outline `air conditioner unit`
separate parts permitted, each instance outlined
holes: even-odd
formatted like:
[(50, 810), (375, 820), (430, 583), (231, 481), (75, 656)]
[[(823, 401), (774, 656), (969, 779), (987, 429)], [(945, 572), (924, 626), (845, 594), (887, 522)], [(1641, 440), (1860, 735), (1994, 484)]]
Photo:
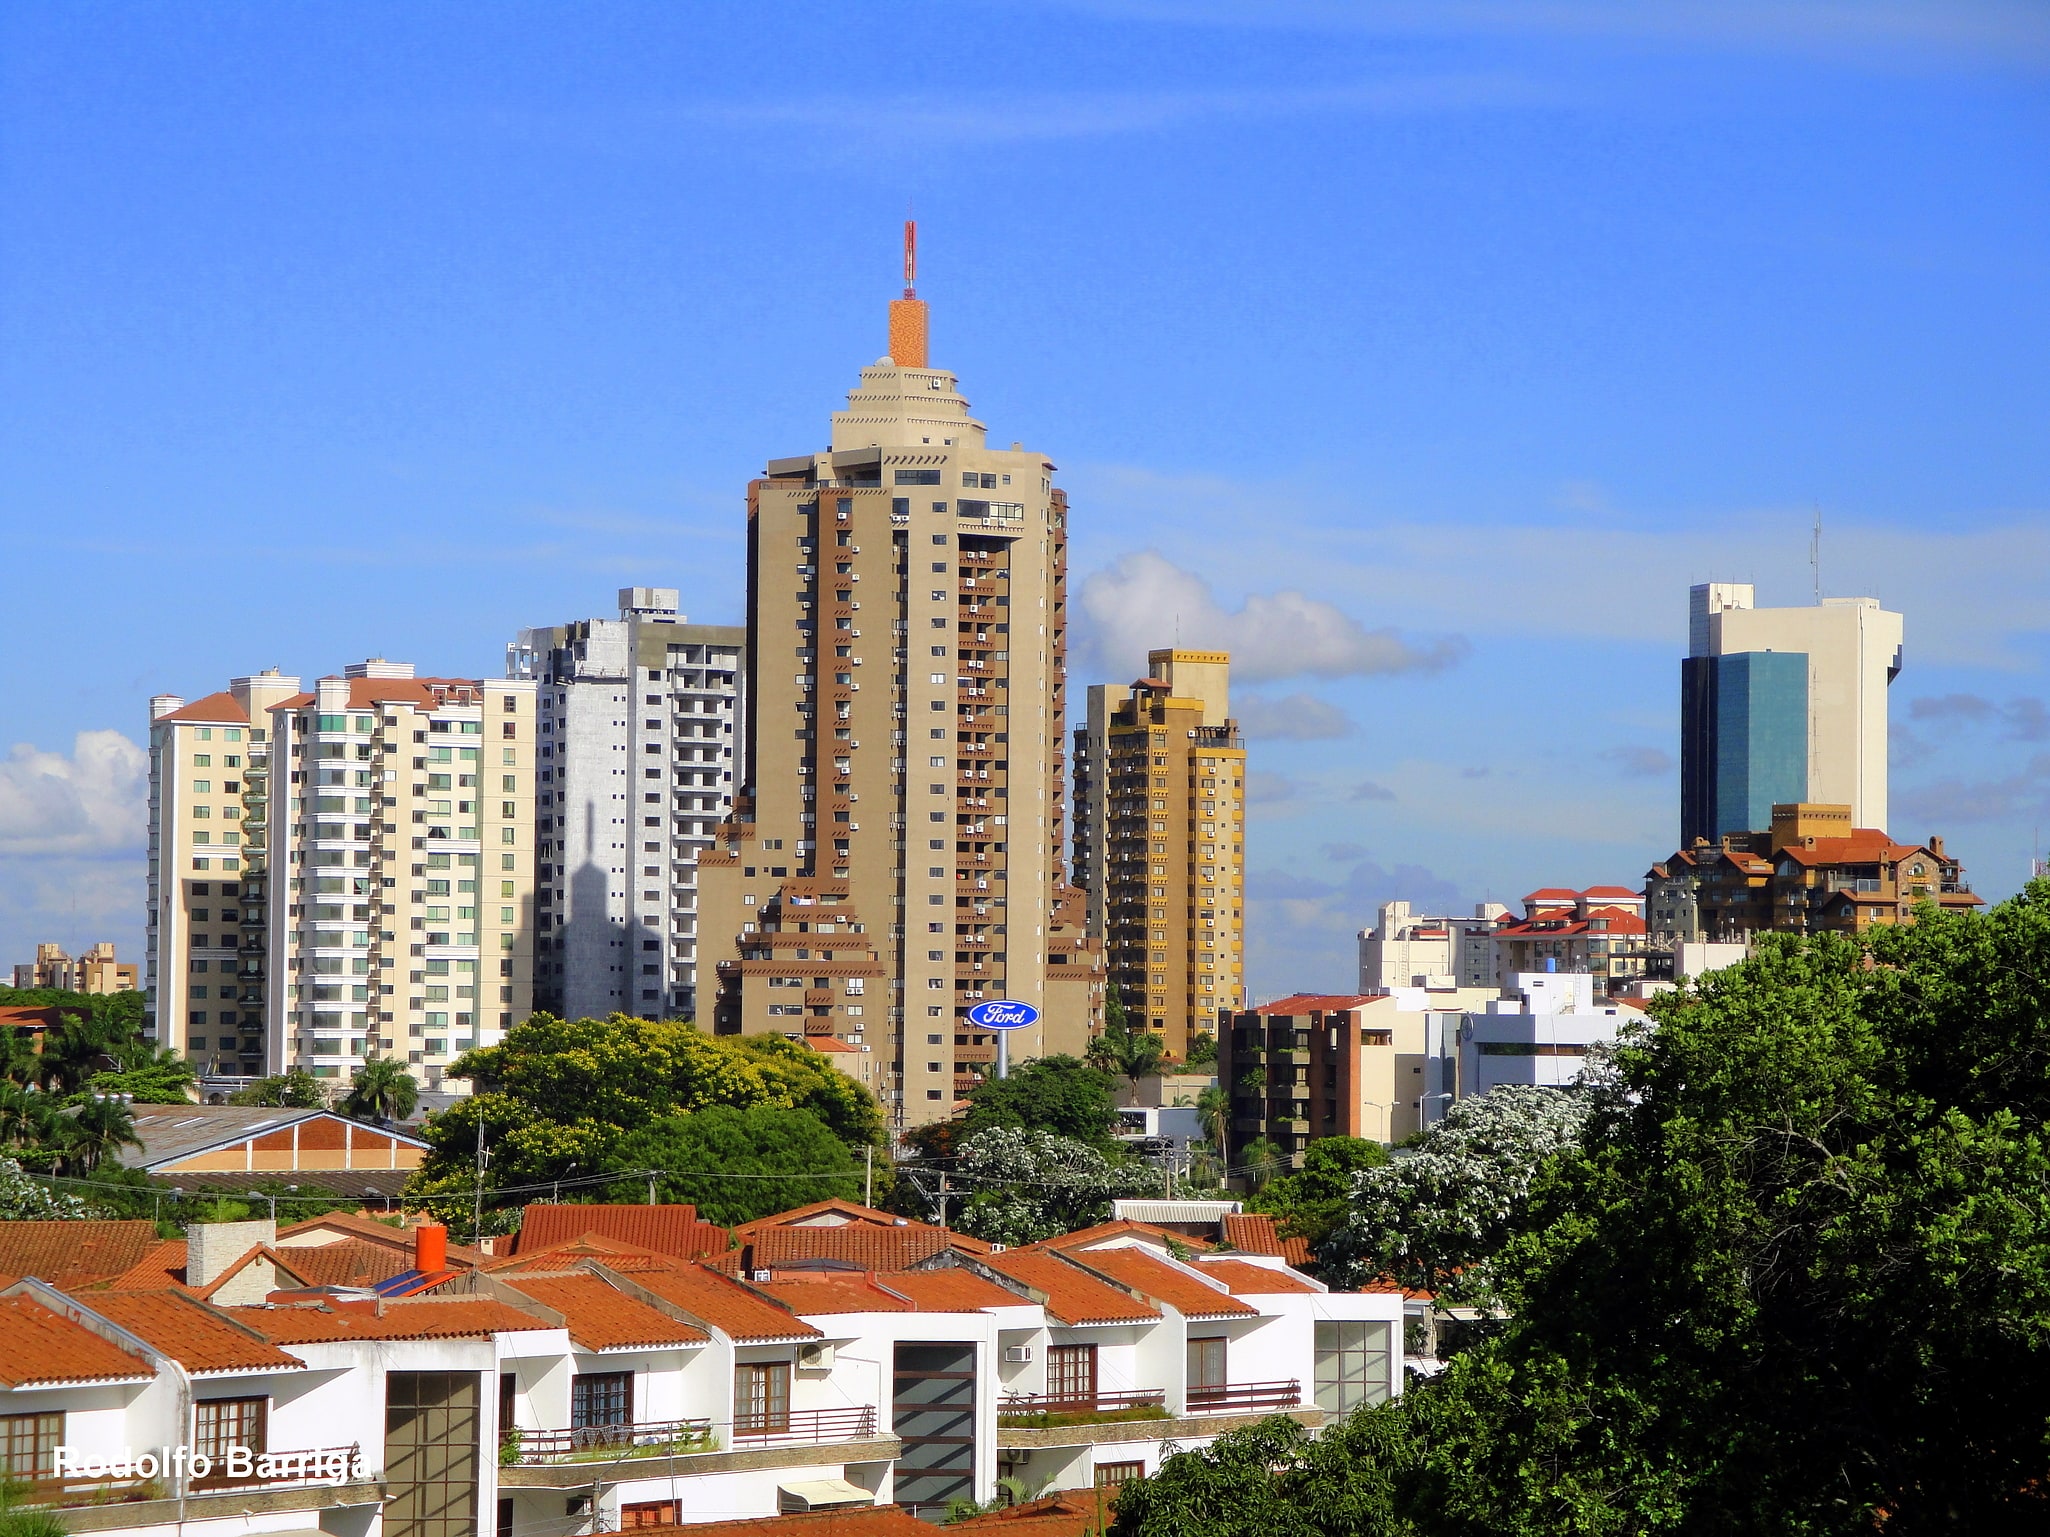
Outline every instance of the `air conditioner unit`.
[(1004, 1346), (1003, 1359), (1006, 1364), (1027, 1364), (1033, 1360), (1033, 1348), (1028, 1345)]
[(830, 1370), (834, 1366), (835, 1354), (835, 1345), (824, 1342), (816, 1342), (798, 1345), (796, 1353), (796, 1363), (799, 1369), (818, 1371)]

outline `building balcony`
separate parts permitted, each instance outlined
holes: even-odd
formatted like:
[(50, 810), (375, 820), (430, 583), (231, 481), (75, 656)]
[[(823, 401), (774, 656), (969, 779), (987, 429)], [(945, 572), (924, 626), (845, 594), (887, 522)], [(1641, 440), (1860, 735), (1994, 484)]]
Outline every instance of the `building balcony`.
[[(187, 1487), (193, 1497), (227, 1491), (239, 1497), (252, 1491), (315, 1491), (331, 1495), (337, 1485), (376, 1488), (361, 1468), (361, 1445), (274, 1452), (255, 1452), (247, 1468), (231, 1467), (217, 1460), (205, 1476), (192, 1477)], [(121, 1520), (79, 1523), (67, 1514), (64, 1524), (73, 1530), (154, 1525), (136, 1513), (136, 1507), (166, 1500), (174, 1481), (169, 1473), (147, 1478), (86, 1472), (24, 1481), (18, 1487), (17, 1503), (64, 1510), (105, 1508), (123, 1513)], [(295, 1503), (281, 1508), (305, 1508)]]
[(1163, 1420), (1170, 1417), (1165, 1405), (1165, 1392), (1159, 1388), (1123, 1391), (1101, 1391), (1086, 1395), (1009, 1393), (999, 1402), (998, 1427), (1033, 1428), (1139, 1420)]
[(1199, 1387), (1193, 1386), (1187, 1390), (1187, 1406), (1190, 1413), (1231, 1413), (1293, 1408), (1301, 1403), (1300, 1380), (1272, 1381)]
[(576, 1461), (583, 1462), (680, 1455), (711, 1450), (714, 1444), (714, 1425), (710, 1418), (579, 1427), (560, 1430), (514, 1430), (501, 1437), (500, 1461), (519, 1466), (534, 1466)]
[(871, 1439), (877, 1435), (877, 1412), (871, 1405), (817, 1409), (774, 1411), (736, 1416), (731, 1427), (734, 1447), (805, 1444)]

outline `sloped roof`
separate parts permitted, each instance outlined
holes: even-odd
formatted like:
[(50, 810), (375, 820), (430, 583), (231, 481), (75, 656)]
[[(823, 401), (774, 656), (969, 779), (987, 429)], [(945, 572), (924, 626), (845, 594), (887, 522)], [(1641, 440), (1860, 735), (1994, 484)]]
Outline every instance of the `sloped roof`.
[(1292, 1265), (1306, 1265), (1313, 1259), (1308, 1241), (1298, 1237), (1284, 1238), (1279, 1234), (1275, 1218), (1266, 1213), (1245, 1213), (1224, 1218), (1224, 1239), (1233, 1248), (1244, 1252), (1284, 1258)]
[(1642, 892), (1633, 889), (1614, 885), (1596, 886), (1587, 888), (1579, 894), (1586, 899), (1625, 899), (1635, 902), (1642, 901)]
[(913, 1304), (906, 1298), (879, 1285), (873, 1274), (785, 1279), (757, 1284), (758, 1289), (798, 1314), (820, 1315), (877, 1312), (908, 1312), (914, 1310)]
[(726, 1229), (700, 1219), (693, 1204), (656, 1205), (537, 1203), (526, 1206), (512, 1252), (517, 1254), (591, 1235), (618, 1239), (647, 1249), (685, 1259), (726, 1251), (731, 1245)]
[(294, 1274), (310, 1285), (369, 1289), (413, 1267), (413, 1255), (363, 1240), (350, 1239), (331, 1244), (290, 1246), (278, 1252), (280, 1258)]
[(1063, 1491), (987, 1513), (950, 1522), (947, 1530), (979, 1531), (986, 1528), (1004, 1537), (1097, 1537), (1111, 1529), (1117, 1490), (1114, 1486)]
[(950, 1266), (945, 1268), (897, 1273), (877, 1278), (887, 1287), (910, 1298), (918, 1310), (924, 1312), (974, 1312), (995, 1307), (1030, 1306), (1030, 1299), (1010, 1291), (964, 1267)]
[(1297, 994), (1255, 1007), (1251, 1012), (1264, 1016), (1296, 1016), (1314, 1012), (1343, 1011), (1360, 1007), (1374, 1001), (1374, 995), (1331, 995)]
[(219, 691), (200, 698), (158, 719), (163, 721), (208, 724), (249, 724), (248, 714), (229, 691)]
[(747, 1268), (778, 1269), (816, 1260), (839, 1261), (860, 1270), (888, 1271), (901, 1270), (952, 1247), (952, 1234), (922, 1224), (902, 1227), (879, 1227), (866, 1223), (853, 1223), (831, 1227), (762, 1227), (744, 1241), (748, 1255)]
[[(133, 1107), (136, 1132), (144, 1145), (134, 1154), (137, 1166), (148, 1167), (235, 1144), (300, 1123), (321, 1120), (346, 1123), (346, 1118), (326, 1109), (195, 1105), (138, 1105)], [(388, 1135), (401, 1143), (424, 1150), (429, 1144), (402, 1131), (360, 1126), (362, 1131), (375, 1135)]]
[(1198, 1269), (1225, 1285), (1235, 1295), (1294, 1294), (1317, 1293), (1319, 1288), (1302, 1276), (1229, 1258), (1213, 1258), (1198, 1261)]
[(168, 1288), (183, 1288), (185, 1284), (187, 1260), (187, 1244), (184, 1239), (159, 1241), (133, 1268), (102, 1283), (109, 1290), (156, 1290)]
[(180, 1289), (148, 1291), (104, 1291), (82, 1299), (96, 1313), (141, 1338), (194, 1374), (270, 1369), (299, 1370), (305, 1364), (275, 1347), (259, 1334)]
[(499, 1333), (541, 1330), (550, 1327), (539, 1319), (496, 1300), (462, 1297), (413, 1299), (381, 1303), (381, 1312), (369, 1306), (335, 1308), (326, 1304), (231, 1307), (222, 1311), (278, 1344), (306, 1344), (357, 1339), (477, 1338)]
[(1160, 1303), (1168, 1304), (1187, 1317), (1204, 1318), (1254, 1315), (1258, 1310), (1236, 1299), (1229, 1292), (1209, 1284), (1142, 1249), (1128, 1246), (1119, 1248), (1090, 1250), (1071, 1256), (1075, 1261), (1109, 1277)]
[[(1152, 1240), (1158, 1247), (1165, 1248), (1171, 1241), (1195, 1252), (1207, 1251), (1216, 1246), (1209, 1240), (1174, 1229), (1135, 1219), (1123, 1218), (1052, 1236), (1039, 1241), (1034, 1247), (1049, 1248), (1067, 1251), (1084, 1249), (1116, 1239), (1134, 1237)], [(1232, 1217), (1228, 1214), (1222, 1220), (1229, 1222)]]
[[(481, 702), (482, 680), (454, 678), (391, 678), (361, 677), (348, 679), (348, 709), (365, 709), (386, 702), (412, 705), (421, 710), (431, 710), (445, 703), (463, 703), (437, 698), (437, 691), (474, 691), (478, 697), (472, 703)], [(317, 693), (303, 692), (280, 701), (271, 707), (273, 711), (301, 709), (316, 702)]]
[(154, 1368), (144, 1359), (25, 1295), (0, 1298), (0, 1384), (12, 1388), (62, 1382), (124, 1380), (154, 1376)]
[(1799, 843), (1790, 843), (1780, 849), (1776, 857), (1783, 857), (1805, 866), (1886, 862), (1906, 857), (1917, 852), (1928, 852), (1922, 846), (1897, 844), (1885, 832), (1873, 829), (1855, 829), (1848, 837), (1815, 839), (1812, 847)]
[[(416, 1240), (412, 1228), (396, 1227), (376, 1219), (350, 1212), (332, 1211), (288, 1225), (279, 1230), (278, 1247), (293, 1249), (355, 1238), (402, 1253), (409, 1261), (415, 1250)], [(453, 1268), (472, 1269), (487, 1258), (479, 1249), (450, 1242), (446, 1247), (448, 1264)]]
[(634, 1277), (636, 1283), (684, 1311), (687, 1315), (719, 1329), (738, 1341), (754, 1341), (820, 1337), (820, 1331), (747, 1284), (702, 1265), (686, 1265), (670, 1271), (651, 1271)]
[(1029, 1249), (1015, 1249), (990, 1256), (984, 1261), (989, 1267), (1046, 1295), (1046, 1311), (1066, 1325), (1153, 1321), (1163, 1316), (1153, 1304), (1116, 1287), (1061, 1257), (1057, 1252), (1036, 1246)]
[(494, 1274), (555, 1271), (573, 1268), (577, 1261), (585, 1259), (597, 1260), (610, 1270), (621, 1273), (637, 1273), (649, 1270), (674, 1270), (690, 1262), (625, 1242), (597, 1235), (586, 1235), (566, 1242), (514, 1255), (486, 1260), (482, 1268)]
[(735, 1237), (743, 1240), (757, 1235), (765, 1228), (801, 1225), (832, 1226), (835, 1218), (842, 1222), (868, 1223), (884, 1228), (929, 1226), (901, 1216), (849, 1200), (830, 1198), (737, 1224), (733, 1230)]
[(66, 1291), (114, 1278), (133, 1270), (161, 1244), (152, 1220), (80, 1220), (46, 1219), (0, 1222), (0, 1274), (36, 1277)]
[(570, 1275), (522, 1275), (505, 1283), (563, 1316), (572, 1341), (587, 1350), (648, 1349), (708, 1343), (710, 1336), (703, 1330), (670, 1317), (645, 1302), (625, 1294), (596, 1275), (586, 1273)]

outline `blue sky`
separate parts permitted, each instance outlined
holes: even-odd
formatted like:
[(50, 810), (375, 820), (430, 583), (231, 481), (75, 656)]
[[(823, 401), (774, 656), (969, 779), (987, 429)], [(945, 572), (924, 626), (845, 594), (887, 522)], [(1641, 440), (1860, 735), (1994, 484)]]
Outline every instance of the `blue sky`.
[(605, 611), (619, 584), (678, 585), (694, 618), (739, 618), (743, 486), (765, 457), (812, 449), (860, 365), (880, 353), (901, 217), (917, 212), (935, 348), (996, 435), (1050, 451), (1074, 500), (1080, 682), (1129, 679), (1150, 640), (1233, 643), (1256, 754), (1250, 973), (1260, 995), (1347, 983), (1353, 932), (1386, 895), (1464, 903), (1554, 883), (1633, 882), (1676, 836), (1676, 685), (1689, 581), (1754, 578), (1765, 603), (1806, 600), (1810, 521), (1821, 511), (1825, 590), (1876, 595), (1907, 614), (1907, 666), (1894, 688), (1894, 834), (1944, 833), (1988, 895), (2017, 886), (2050, 801), (2050, 518), (2050, 8), (1980, 3), (1205, 3), (134, 5), (16, 0), (0, 19), (0, 500), (15, 656), (0, 689), (0, 961), (44, 938), (141, 944), (141, 744), (152, 692), (201, 693), (266, 664), (313, 676), (374, 652), (442, 673), (495, 673), (515, 629)]

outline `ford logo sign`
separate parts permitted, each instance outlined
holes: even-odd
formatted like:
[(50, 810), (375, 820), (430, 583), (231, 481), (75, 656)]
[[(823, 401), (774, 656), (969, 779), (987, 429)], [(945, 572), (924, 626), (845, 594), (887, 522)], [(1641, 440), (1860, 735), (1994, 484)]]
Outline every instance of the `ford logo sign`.
[(1027, 1027), (1038, 1022), (1041, 1013), (1036, 1007), (1022, 1002), (1007, 1000), (991, 1000), (976, 1005), (969, 1009), (966, 1016), (969, 1023), (977, 1028), (993, 1030), (1009, 1030)]

